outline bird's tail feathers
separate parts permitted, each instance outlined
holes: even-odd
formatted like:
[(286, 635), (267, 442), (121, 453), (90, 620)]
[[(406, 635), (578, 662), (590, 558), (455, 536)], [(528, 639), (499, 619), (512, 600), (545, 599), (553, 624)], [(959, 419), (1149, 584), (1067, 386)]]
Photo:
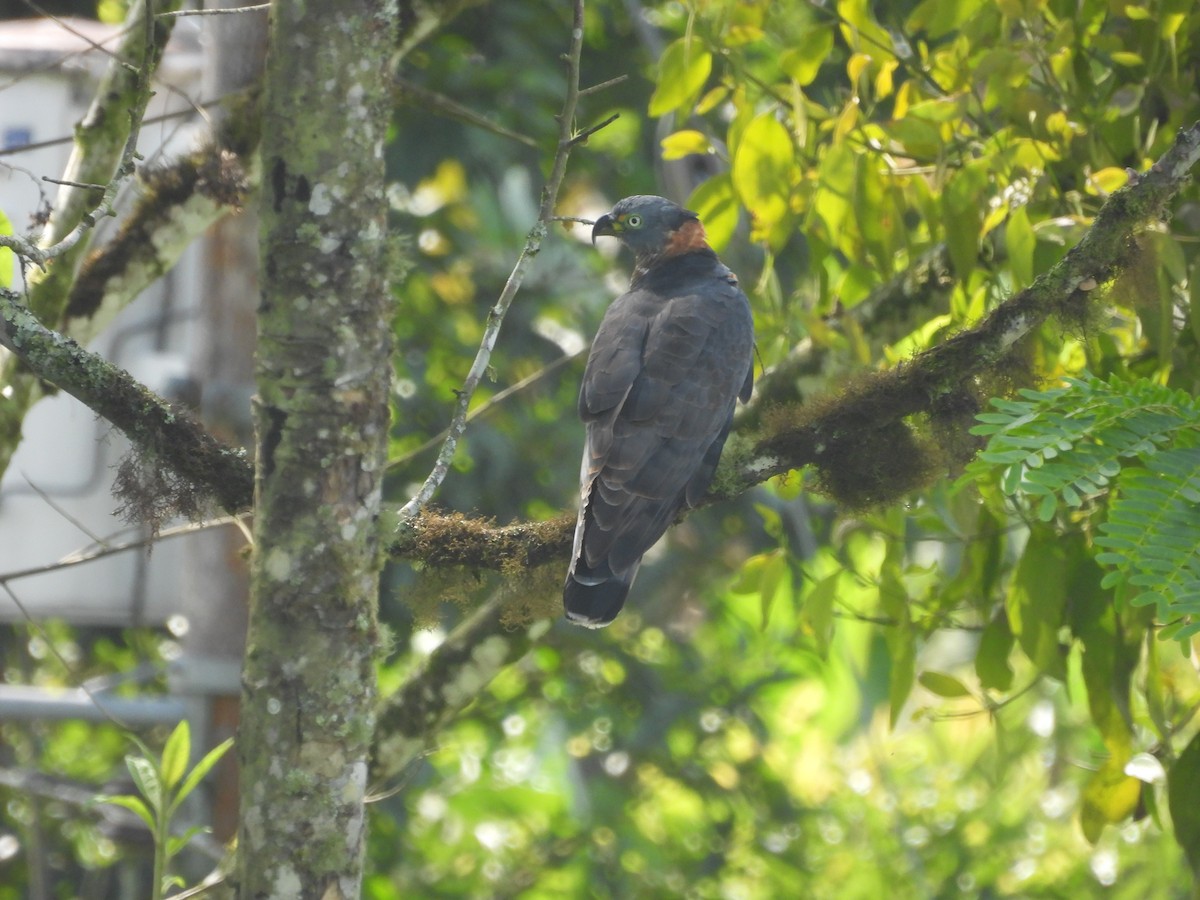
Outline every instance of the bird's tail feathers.
[(611, 623), (620, 611), (630, 590), (631, 582), (622, 581), (614, 577), (593, 583), (577, 580), (574, 574), (569, 574), (564, 587), (564, 603), (567, 619), (573, 623), (591, 628), (603, 627)]

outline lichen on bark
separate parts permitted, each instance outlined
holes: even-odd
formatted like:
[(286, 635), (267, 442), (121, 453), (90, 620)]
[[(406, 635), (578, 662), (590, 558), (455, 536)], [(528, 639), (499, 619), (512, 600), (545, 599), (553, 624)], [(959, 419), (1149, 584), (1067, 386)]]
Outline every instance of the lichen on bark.
[(364, 836), (367, 757), (374, 727), (376, 607), (380, 561), (377, 527), (388, 422), (389, 300), (385, 278), (387, 249), (382, 150), (389, 118), (388, 62), (393, 48), (396, 5), (362, 0), (275, 4), (263, 106), (261, 244), (264, 269), (259, 324), (257, 424), (256, 543), (239, 749), (243, 786), (238, 876), (241, 897), (358, 897)]

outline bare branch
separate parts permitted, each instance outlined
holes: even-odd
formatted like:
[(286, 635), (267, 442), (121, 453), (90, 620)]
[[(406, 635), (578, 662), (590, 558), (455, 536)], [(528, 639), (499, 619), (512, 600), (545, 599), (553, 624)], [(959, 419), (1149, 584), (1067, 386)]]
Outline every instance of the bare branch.
[[(75, 139), (73, 135), (62, 135), (55, 138), (0, 149), (0, 158), (17, 155), (64, 144), (70, 143)], [(196, 102), (192, 110), (178, 110), (145, 118), (142, 126), (156, 124), (174, 119), (181, 118), (188, 115), (196, 109), (204, 110), (224, 101), (225, 97), (211, 100)]]
[(575, 0), (570, 47), (567, 56), (567, 86), (562, 108), (559, 116), (559, 139), (550, 174), (543, 189), (537, 220), (527, 235), (524, 247), (499, 297), (491, 310), (479, 350), (458, 396), (457, 406), (446, 438), (432, 471), (419, 491), (400, 511), (402, 524), (411, 521), (430, 500), (446, 476), (458, 442), (465, 430), (469, 407), (475, 391), (486, 371), (505, 316), (524, 279), (526, 271), (547, 233), (547, 224), (551, 219), (570, 153), (576, 141), (571, 129), (579, 96), (579, 74), (583, 37), (583, 0)]
[(505, 628), (501, 614), (505, 603), (501, 591), (497, 593), (455, 629), (449, 636), (381, 707), (377, 716), (376, 737), (372, 747), (371, 780), (377, 783), (393, 778), (426, 752), (427, 744), (440, 729), (476, 698), (479, 686), (488, 684), (498, 672), (524, 655), (550, 628), (550, 620), (539, 619), (520, 629)]
[(571, 147), (584, 144), (594, 134), (618, 119), (620, 115), (619, 113), (614, 113), (603, 120), (573, 135), (570, 142)]
[(224, 516), (198, 523), (189, 523), (160, 530), (157, 535), (149, 535), (115, 544), (112, 538), (103, 539), (97, 538), (92, 546), (73, 551), (56, 562), (0, 573), (0, 585), (28, 577), (39, 576), (106, 558), (127, 551), (144, 549), (166, 539), (193, 534), (210, 529), (232, 525), (242, 528), (247, 514), (235, 516)]
[(242, 7), (223, 9), (184, 10), (165, 12), (157, 14), (156, 18), (174, 18), (200, 16), (234, 15), (255, 12), (266, 11), (270, 9), (271, 3), (264, 3)]
[(623, 82), (628, 79), (628, 75), (621, 75), (586, 88), (580, 90), (579, 95), (581, 97), (587, 96)]
[(538, 150), (540, 145), (534, 139), (500, 125), (443, 94), (418, 85), (397, 76), (394, 81), (399, 100), (418, 103), (421, 107), (450, 118), (515, 141)]

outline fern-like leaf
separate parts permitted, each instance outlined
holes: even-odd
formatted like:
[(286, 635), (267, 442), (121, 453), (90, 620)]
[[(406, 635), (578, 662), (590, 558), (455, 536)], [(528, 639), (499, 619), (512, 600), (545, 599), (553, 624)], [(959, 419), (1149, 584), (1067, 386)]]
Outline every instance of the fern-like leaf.
[(1001, 470), (1001, 486), (1008, 495), (1024, 494), (1039, 497), (1038, 515), (1044, 522), (1054, 516), (1059, 499), (1074, 509), (1107, 490), (1112, 479), (1121, 471), (1124, 459), (1152, 457), (1160, 448), (1171, 443), (1176, 431), (1200, 429), (1200, 401), (1183, 392), (1170, 390), (1147, 380), (1124, 382), (1115, 376), (1107, 382), (1095, 377), (1067, 380), (1067, 387), (1042, 391), (1022, 390), (1021, 400), (999, 399), (991, 401), (996, 412), (981, 413), (971, 433), (990, 437), (987, 447), (968, 469), (967, 476), (977, 478), (998, 466)]
[(988, 446), (968, 468), (965, 478), (989, 478), (998, 470), (1002, 489), (1010, 495), (1029, 497), (1043, 522), (1053, 518), (1061, 502), (1074, 509), (1116, 488), (1095, 541), (1097, 561), (1109, 570), (1101, 586), (1120, 589), (1133, 605), (1155, 605), (1158, 619), (1165, 624), (1160, 636), (1183, 640), (1200, 631), (1200, 400), (1182, 391), (1173, 391), (1148, 380), (1126, 381), (1114, 376), (1107, 382), (1094, 377), (1067, 380), (1066, 386), (1045, 391), (1020, 391), (1020, 399), (992, 400), (993, 411), (982, 413), (972, 433), (989, 437)]
[(1095, 544), (1104, 549), (1095, 558), (1111, 570), (1103, 582), (1108, 586), (1125, 586), (1138, 592), (1129, 597), (1132, 605), (1156, 605), (1158, 619), (1166, 624), (1161, 636), (1184, 639), (1200, 631), (1200, 447), (1183, 447), (1158, 452), (1147, 460), (1145, 468), (1129, 468), (1121, 474), (1107, 520), (1100, 524)]

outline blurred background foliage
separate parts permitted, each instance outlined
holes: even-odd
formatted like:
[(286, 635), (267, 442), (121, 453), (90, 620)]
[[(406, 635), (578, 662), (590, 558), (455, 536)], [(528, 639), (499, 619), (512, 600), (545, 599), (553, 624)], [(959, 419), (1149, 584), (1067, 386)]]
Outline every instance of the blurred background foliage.
[[(799, 472), (687, 517), (648, 558), (626, 612), (605, 632), (556, 625), (530, 655), (495, 678), (372, 813), (369, 897), (1189, 897), (1200, 860), (1200, 753), (1194, 716), (1200, 702), (1196, 639), (1158, 641), (1162, 613), (1105, 579), (1095, 538), (1115, 495), (1109, 485), (1051, 508), (1013, 483), (1009, 463), (984, 459), (965, 472), (951, 460), (933, 484), (891, 509), (836, 509)], [(1030, 283), (1075, 244), (1106, 197), (1164, 153), (1178, 130), (1200, 119), (1200, 20), (1187, 0), (927, 0), (897, 3), (595, 0), (587, 6), (584, 83), (626, 80), (583, 98), (579, 126), (621, 115), (573, 156), (559, 212), (592, 217), (629, 193), (663, 193), (701, 213), (712, 241), (751, 295), (762, 367), (787, 373), (766, 383), (776, 404), (834, 395), (857, 372), (892, 367), (974, 321)], [(390, 498), (402, 502), (425, 474), (487, 319), (535, 213), (540, 180), (553, 148), (569, 12), (564, 4), (538, 1), (476, 5), (410, 57), (401, 75), (423, 93), (398, 111), (389, 156), (394, 227), (411, 241), (408, 276), (396, 287), (396, 378)], [(623, 261), (588, 247), (585, 228), (564, 228), (545, 244), (505, 325), (474, 419), (437, 502), (447, 508), (509, 520), (549, 518), (573, 507), (582, 431), (573, 412), (584, 347), (626, 277)], [(1091, 372), (1116, 386), (1150, 383), (1195, 396), (1200, 379), (1196, 294), (1200, 206), (1189, 188), (1169, 221), (1141, 231), (1130, 270), (1101, 291), (1088, 317), (1053, 321), (1016, 347), (1006, 383), (1042, 388)], [(395, 641), (381, 672), (383, 690), (396, 685), (496, 583), (458, 584), (431, 628), (416, 623), (411, 594), (430, 589), (406, 567), (391, 567), (381, 608)], [(53, 772), (77, 765), (81, 726), (44, 728), (27, 760)], [(163, 654), (153, 637), (122, 635), (123, 651), (88, 658), (117, 669)], [(91, 866), (104, 861), (95, 830), (60, 809), (64, 831)], [(87, 777), (119, 767), (120, 742), (90, 742)], [(520, 140), (462, 121), (440, 95), (525, 138)], [(31, 638), (21, 668), (52, 669)], [(500, 403), (489, 399), (526, 378), (530, 383)], [(1168, 560), (1190, 565), (1186, 546)]]

